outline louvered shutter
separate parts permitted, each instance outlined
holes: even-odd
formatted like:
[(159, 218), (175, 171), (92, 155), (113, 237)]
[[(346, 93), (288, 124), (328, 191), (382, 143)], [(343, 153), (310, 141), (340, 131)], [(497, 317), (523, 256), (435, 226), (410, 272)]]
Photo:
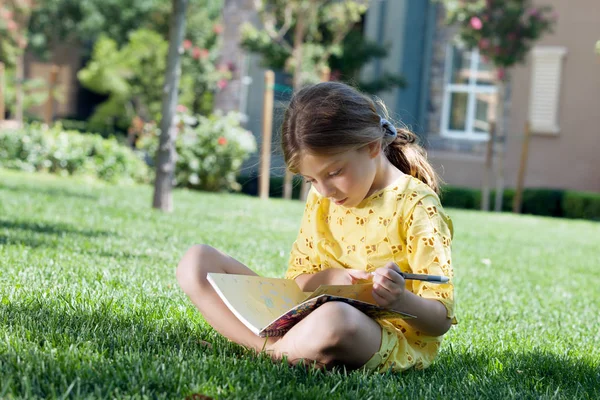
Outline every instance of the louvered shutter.
[(561, 75), (563, 58), (566, 54), (566, 48), (562, 47), (546, 46), (538, 46), (533, 49), (532, 54), (532, 68), (530, 102), (530, 121), (531, 131), (535, 133), (554, 134), (558, 134), (560, 130), (558, 123), (558, 112), (561, 82)]

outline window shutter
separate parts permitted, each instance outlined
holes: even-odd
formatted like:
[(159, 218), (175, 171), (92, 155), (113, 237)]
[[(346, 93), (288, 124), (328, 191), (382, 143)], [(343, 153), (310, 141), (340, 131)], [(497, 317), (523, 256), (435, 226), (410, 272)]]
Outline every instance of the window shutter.
[(558, 111), (561, 82), (562, 61), (566, 53), (566, 48), (562, 47), (546, 46), (538, 46), (533, 49), (532, 54), (532, 68), (529, 116), (531, 131), (535, 133), (558, 134), (560, 130), (558, 123)]

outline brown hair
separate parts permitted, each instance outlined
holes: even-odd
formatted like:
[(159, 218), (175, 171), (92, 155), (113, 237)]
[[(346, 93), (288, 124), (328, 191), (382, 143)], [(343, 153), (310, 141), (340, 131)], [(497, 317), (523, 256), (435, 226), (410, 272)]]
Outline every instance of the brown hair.
[[(390, 162), (405, 174), (410, 174), (428, 185), (435, 191), (439, 192), (439, 181), (436, 173), (427, 160), (424, 150), (417, 142), (417, 136), (406, 129), (396, 128), (397, 135), (393, 135), (394, 128), (386, 124), (382, 125), (375, 101), (350, 86), (337, 82), (326, 82), (303, 88), (294, 95), (285, 113), (282, 128), (282, 145), (285, 161), (291, 172), (298, 172), (299, 157), (304, 152), (329, 155), (357, 149), (374, 142), (381, 141), (384, 152)], [(385, 117), (387, 112), (383, 103), (378, 102)]]

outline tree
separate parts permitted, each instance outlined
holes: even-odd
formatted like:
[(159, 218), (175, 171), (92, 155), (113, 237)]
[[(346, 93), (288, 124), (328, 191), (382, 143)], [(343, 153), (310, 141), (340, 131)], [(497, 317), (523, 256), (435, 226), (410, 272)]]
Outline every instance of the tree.
[[(550, 6), (535, 7), (530, 0), (481, 0), (468, 2), (453, 0), (445, 0), (449, 23), (457, 26), (460, 40), (469, 48), (477, 48), (482, 56), (493, 64), (497, 71), (498, 105), (496, 128), (500, 141), (497, 151), (497, 181), (495, 205), (495, 211), (501, 211), (504, 186), (504, 172), (503, 168), (504, 148), (506, 140), (506, 120), (504, 104), (509, 96), (507, 92), (509, 77), (507, 70), (516, 64), (523, 62), (533, 43), (546, 33), (552, 31), (557, 16)], [(488, 198), (485, 190), (483, 198)], [(482, 208), (487, 208), (484, 203)]]
[(182, 44), (185, 32), (185, 16), (189, 0), (172, 0), (172, 7), (170, 25), (168, 57), (163, 89), (162, 116), (160, 125), (161, 131), (156, 159), (156, 172), (153, 207), (165, 211), (172, 211), (173, 207), (172, 196), (172, 184), (176, 160), (175, 141), (177, 128), (173, 122), (178, 99), (178, 91), (181, 68), (180, 48)]
[(369, 80), (361, 80), (360, 73), (363, 67), (374, 59), (380, 59), (388, 56), (388, 51), (387, 46), (381, 45), (366, 38), (365, 37), (358, 23), (346, 36), (342, 44), (342, 51), (340, 55), (332, 55), (329, 63), (331, 70), (331, 79), (349, 82), (356, 86), (360, 91), (374, 94), (384, 90), (390, 90), (396, 87), (405, 88), (406, 82), (402, 76), (385, 71), (380, 75)]
[(256, 12), (254, 5), (254, 0), (225, 0), (222, 10), (222, 19), (223, 39), (219, 59), (219, 63), (229, 66), (232, 76), (228, 85), (223, 86), (221, 90), (216, 93), (214, 108), (223, 112), (234, 111), (239, 111), (242, 81), (244, 51), (240, 48), (241, 36), (240, 26), (251, 21)]
[[(246, 23), (242, 29), (242, 45), (247, 49), (261, 54), (266, 65), (271, 68), (279, 68), (283, 66), (285, 71), (293, 75), (293, 88), (296, 92), (306, 83), (319, 81), (324, 70), (329, 68), (330, 57), (335, 54), (340, 55), (342, 48), (342, 41), (367, 8), (369, 0), (257, 0), (257, 8), (264, 27), (260, 29)], [(284, 198), (291, 199), (291, 188), (292, 174), (287, 170), (284, 182)]]

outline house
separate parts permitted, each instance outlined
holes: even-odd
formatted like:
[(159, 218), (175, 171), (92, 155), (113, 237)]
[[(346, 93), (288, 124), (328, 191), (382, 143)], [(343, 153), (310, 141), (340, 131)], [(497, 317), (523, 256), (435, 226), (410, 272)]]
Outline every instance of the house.
[[(487, 144), (490, 137), (490, 122), (496, 120), (497, 92), (494, 69), (480, 58), (477, 51), (468, 51), (455, 44), (455, 30), (445, 23), (445, 10), (438, 1), (378, 0), (372, 2), (364, 21), (364, 34), (369, 38), (389, 45), (388, 58), (374, 62), (363, 69), (365, 77), (376, 75), (385, 70), (403, 75), (409, 84), (404, 88), (379, 93), (395, 120), (405, 124), (419, 135), (430, 159), (447, 185), (480, 188), (484, 178)], [(503, 167), (506, 187), (515, 187), (519, 170), (525, 123), (529, 120), (532, 128), (527, 166), (524, 177), (525, 187), (553, 188), (600, 192), (600, 119), (600, 59), (594, 52), (594, 45), (600, 37), (600, 9), (593, 0), (583, 0), (575, 7), (557, 0), (537, 1), (533, 4), (550, 4), (559, 16), (553, 33), (548, 34), (536, 43), (525, 63), (510, 70), (511, 79), (507, 89), (509, 96), (506, 106), (508, 115)], [(262, 74), (263, 70), (256, 56), (250, 56), (248, 75), (253, 78), (248, 87), (248, 102), (245, 111), (249, 116), (249, 127), (260, 139), (263, 89)], [(285, 102), (276, 107), (274, 126), (277, 130)], [(279, 174), (283, 167), (280, 159), (275, 156), (273, 174)], [(258, 161), (256, 157), (251, 163), (255, 168)]]
[[(364, 74), (377, 74), (381, 68), (390, 68), (406, 76), (410, 86), (380, 95), (397, 118), (419, 134), (434, 165), (446, 183), (453, 186), (480, 187), (484, 178), (486, 150), (491, 120), (496, 118), (497, 91), (493, 70), (479, 56), (477, 51), (466, 51), (455, 44), (455, 31), (445, 24), (445, 11), (440, 4), (427, 1), (379, 0), (367, 12), (365, 35), (373, 39), (394, 44), (388, 59), (365, 70)], [(504, 165), (506, 187), (515, 187), (519, 170), (525, 123), (529, 120), (532, 132), (524, 186), (600, 192), (600, 122), (597, 117), (600, 111), (600, 59), (594, 52), (594, 44), (600, 37), (600, 10), (595, 0), (583, 0), (575, 7), (559, 0), (533, 1), (536, 5), (549, 4), (559, 14), (554, 31), (536, 42), (525, 63), (512, 69), (507, 106), (508, 118)]]

